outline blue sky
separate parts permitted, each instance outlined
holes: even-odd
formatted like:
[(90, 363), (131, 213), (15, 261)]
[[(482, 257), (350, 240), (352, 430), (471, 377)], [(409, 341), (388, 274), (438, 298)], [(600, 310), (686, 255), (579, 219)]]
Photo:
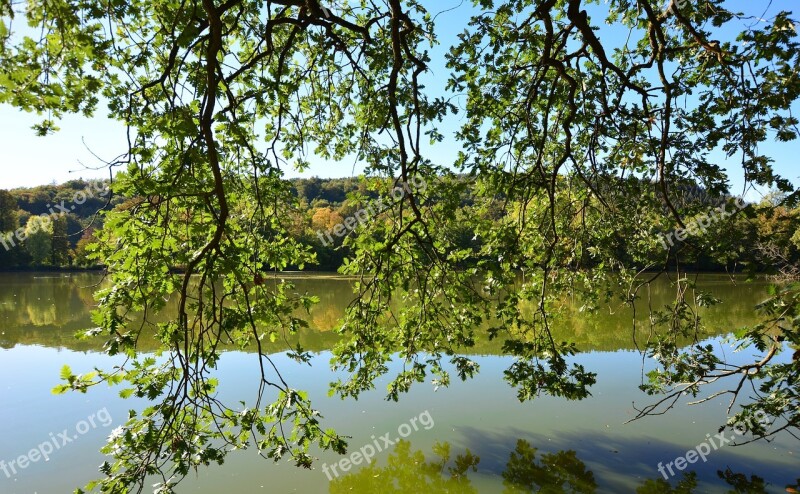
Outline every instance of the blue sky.
[[(0, 105), (0, 136), (2, 136), (3, 164), (0, 174), (0, 189), (46, 184), (54, 181), (59, 183), (76, 178), (108, 178), (108, 171), (97, 157), (110, 161), (126, 149), (125, 129), (120, 123), (102, 117), (102, 110), (92, 119), (70, 114), (59, 122), (60, 131), (47, 137), (37, 137), (31, 127), (42, 118), (21, 112), (7, 105)], [(474, 11), (470, 0), (428, 0), (423, 2), (432, 14), (442, 12), (436, 20), (440, 44), (431, 51), (431, 70), (425, 82), (432, 94), (443, 94), (448, 73), (444, 65), (444, 57), (448, 47), (457, 41), (456, 35), (466, 27), (469, 17)], [(796, 141), (788, 143), (769, 143), (761, 149), (774, 158), (776, 171), (800, 185), (800, 168), (796, 163), (800, 148)], [(440, 163), (451, 163), (460, 147), (452, 136), (462, 122), (462, 116), (454, 115), (439, 127), (446, 137), (445, 141), (428, 149), (425, 155)], [(350, 159), (339, 163), (319, 161), (302, 175), (292, 170), (284, 170), (288, 176), (344, 177), (359, 173), (362, 169)], [(761, 16), (769, 18), (780, 10), (797, 9), (797, 0), (756, 1), (752, 0), (730, 0), (730, 8), (751, 12), (756, 5), (760, 11), (768, 10)], [(729, 167), (734, 194), (744, 182), (735, 159)], [(619, 37), (608, 27), (600, 34), (603, 39)]]

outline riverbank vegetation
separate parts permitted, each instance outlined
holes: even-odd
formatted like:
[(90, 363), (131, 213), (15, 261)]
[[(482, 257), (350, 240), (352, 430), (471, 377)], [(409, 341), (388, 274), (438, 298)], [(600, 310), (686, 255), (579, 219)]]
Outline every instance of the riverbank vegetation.
[[(693, 233), (688, 232), (681, 241), (675, 237), (676, 229), (660, 231), (664, 226), (652, 220), (651, 233), (668, 256), (667, 265), (698, 272), (748, 272), (768, 275), (783, 279), (793, 279), (800, 275), (800, 206), (793, 206), (787, 195), (776, 192), (761, 196), (740, 209), (719, 198), (712, 198), (700, 186), (685, 187), (675, 200), (676, 207), (690, 225), (693, 214), (703, 220)], [(6, 235), (0, 254), (0, 270), (103, 268), (100, 260), (90, 258), (87, 246), (96, 241), (93, 233), (102, 227), (105, 211), (129, 209), (143, 200), (114, 194), (89, 198), (69, 211), (61, 211), (53, 205), (72, 205), (75, 192), (91, 188), (90, 181), (76, 180), (61, 184), (0, 191), (0, 231)], [(337, 271), (353, 253), (344, 235), (333, 234), (338, 224), (343, 226), (348, 218), (353, 218), (378, 196), (366, 178), (324, 179), (315, 177), (307, 179), (288, 179), (286, 184), (291, 193), (291, 201), (284, 206), (291, 214), (291, 222), (287, 224), (286, 233), (294, 240), (311, 248), (314, 257), (303, 267), (309, 271)], [(458, 203), (450, 213), (453, 217), (467, 218), (479, 213), (471, 189), (477, 184), (464, 175), (452, 175), (449, 180), (456, 181), (463, 190)], [(464, 222), (459, 231), (454, 232), (453, 246), (480, 252), (484, 243), (469, 222)], [(620, 230), (610, 240), (618, 251), (620, 262), (630, 268), (654, 267), (642, 263), (629, 253), (635, 249)], [(697, 247), (699, 234), (711, 234), (725, 239), (726, 256), (709, 256)], [(521, 206), (511, 202), (509, 207), (492, 213), (486, 219), (507, 220)], [(724, 205), (735, 215), (722, 221), (703, 217)], [(40, 229), (30, 219), (40, 215), (52, 215), (55, 219), (51, 227)], [(28, 232), (27, 239), (20, 241), (10, 234), (20, 228)], [(661, 212), (665, 215), (670, 214), (665, 205)], [(584, 268), (590, 264), (588, 257), (583, 263)], [(647, 188), (649, 184), (641, 183), (637, 187)], [(660, 260), (657, 251), (652, 260)], [(356, 234), (343, 227), (350, 236)]]

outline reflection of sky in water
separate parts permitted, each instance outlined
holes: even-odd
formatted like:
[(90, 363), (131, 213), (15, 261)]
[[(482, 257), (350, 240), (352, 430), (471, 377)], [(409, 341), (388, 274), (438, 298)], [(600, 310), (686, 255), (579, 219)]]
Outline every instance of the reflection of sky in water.
[[(517, 402), (514, 390), (501, 380), (502, 372), (512, 361), (505, 357), (477, 357), (482, 372), (470, 383), (454, 382), (450, 388), (434, 391), (430, 384), (418, 384), (398, 403), (384, 401), (385, 378), (376, 384), (376, 389), (356, 401), (327, 398), (327, 383), (334, 377), (328, 369), (329, 353), (316, 355), (310, 368), (280, 355), (272, 356), (290, 385), (308, 390), (315, 406), (324, 412), (325, 424), (351, 436), (351, 452), (388, 431), (396, 435), (397, 427), (427, 409), (436, 424), (428, 431), (421, 428), (410, 435), (411, 453), (420, 452), (428, 462), (436, 459), (434, 449), (436, 442), (448, 442), (453, 457), (469, 451), (480, 458), (476, 472), (467, 471), (471, 486), (481, 492), (502, 492), (503, 473), (520, 439), (538, 450), (537, 455), (571, 452), (592, 473), (600, 492), (632, 492), (646, 480), (660, 477), (655, 466), (681, 456), (716, 431), (724, 414), (723, 402), (692, 408), (680, 407), (665, 416), (624, 424), (631, 416), (630, 402), (645, 403), (647, 397), (637, 391), (640, 356), (634, 352), (580, 354), (575, 360), (598, 373), (598, 384), (592, 388), (593, 398), (577, 403), (544, 396), (526, 404)], [(100, 355), (24, 346), (0, 352), (0, 376), (16, 376), (0, 386), (0, 418), (4, 440), (0, 449), (0, 459), (12, 459), (47, 438), (47, 433), (60, 431), (105, 406), (115, 421), (109, 429), (92, 431), (46, 463), (37, 463), (20, 473), (9, 491), (10, 481), (0, 477), (0, 492), (65, 492), (93, 477), (102, 458), (97, 452), (110, 430), (120, 424), (130, 408), (138, 408), (141, 403), (117, 398), (115, 390), (102, 387), (85, 394), (50, 395), (49, 389), (56, 384), (59, 367), (66, 362), (76, 372), (86, 372), (96, 365), (110, 367), (116, 361)], [(179, 492), (215, 493), (233, 485), (243, 492), (259, 492), (262, 484), (267, 492), (327, 492), (327, 480), (320, 470), (321, 462), (338, 462), (338, 456), (324, 453), (315, 470), (307, 471), (261, 459), (251, 450), (230, 455), (224, 466), (202, 471), (198, 478), (189, 478)], [(785, 439), (768, 444), (761, 443), (740, 448), (726, 447), (710, 454), (708, 462), (692, 465), (702, 481), (713, 482), (715, 489), (703, 483), (697, 492), (726, 492), (715, 472), (729, 468), (737, 472), (760, 475), (781, 488), (796, 475), (795, 444)], [(255, 355), (230, 351), (222, 357), (218, 373), (222, 400), (253, 402), (258, 369)], [(354, 468), (336, 485), (368, 488), (367, 479)], [(377, 455), (378, 467), (384, 468), (393, 452), (385, 451)]]

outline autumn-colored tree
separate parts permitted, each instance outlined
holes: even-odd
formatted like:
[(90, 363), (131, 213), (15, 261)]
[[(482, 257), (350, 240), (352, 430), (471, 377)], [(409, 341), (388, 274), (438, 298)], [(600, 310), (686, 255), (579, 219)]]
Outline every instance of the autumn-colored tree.
[(74, 250), (74, 261), (77, 266), (88, 266), (94, 263), (87, 257), (89, 253), (87, 247), (96, 240), (93, 236), (95, 229), (89, 226), (83, 233), (81, 237), (78, 241), (75, 249)]
[(314, 209), (311, 218), (311, 227), (316, 231), (322, 231), (324, 232), (331, 231), (335, 226), (343, 223), (344, 219), (340, 214), (330, 207), (323, 207)]

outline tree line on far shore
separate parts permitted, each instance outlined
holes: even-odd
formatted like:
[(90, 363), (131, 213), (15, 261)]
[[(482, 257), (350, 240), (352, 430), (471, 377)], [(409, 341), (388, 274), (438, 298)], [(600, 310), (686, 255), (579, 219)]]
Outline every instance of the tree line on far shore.
[[(110, 194), (91, 194), (76, 201), (76, 194), (88, 190), (99, 190), (98, 182), (79, 179), (63, 183), (0, 191), (0, 270), (35, 269), (79, 269), (100, 267), (88, 255), (87, 246), (96, 241), (94, 233), (103, 226), (103, 212), (118, 208), (129, 208), (139, 199)], [(748, 203), (747, 208), (726, 223), (724, 234), (728, 236), (732, 252), (731, 259), (738, 258), (737, 264), (724, 265), (693, 253), (690, 240), (675, 243), (674, 232), (664, 232), (665, 237), (671, 233), (669, 244), (670, 253), (668, 262), (701, 271), (734, 271), (747, 267), (763, 272), (793, 278), (800, 276), (800, 207), (781, 207), (782, 195), (770, 194), (757, 203)], [(350, 253), (348, 245), (343, 245), (345, 235), (330, 235), (340, 225), (344, 225), (364, 207), (364, 198), (377, 198), (363, 177), (328, 179), (313, 177), (287, 180), (296, 201), (291, 207), (294, 211), (294, 222), (286, 229), (291, 235), (312, 249), (316, 256), (316, 264), (305, 266), (307, 270), (336, 271)], [(699, 188), (684, 191), (683, 200), (712, 208), (715, 204)], [(464, 231), (458, 235), (461, 246), (479, 249), (480, 241), (465, 224)], [(469, 214), (474, 202), (467, 192), (462, 198), (459, 211), (452, 214)], [(741, 252), (750, 252), (750, 264), (741, 264)], [(624, 257), (626, 238), (618, 238), (619, 248)]]

